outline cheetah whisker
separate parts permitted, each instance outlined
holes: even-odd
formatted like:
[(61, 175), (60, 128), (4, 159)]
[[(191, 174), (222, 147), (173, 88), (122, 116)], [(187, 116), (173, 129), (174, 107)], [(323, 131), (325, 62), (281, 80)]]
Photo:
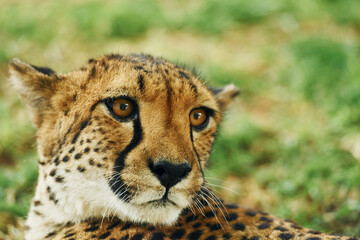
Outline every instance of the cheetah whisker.
[(201, 203), (200, 199), (196, 198), (198, 199), (195, 199), (194, 204), (195, 202), (195, 205), (201, 214), (205, 217), (205, 212), (204, 214), (203, 208), (205, 208), (205, 206)]
[(225, 206), (221, 200), (221, 199), (218, 198), (216, 194), (212, 193), (212, 191), (205, 186), (201, 187), (206, 189), (206, 194), (207, 192), (210, 196), (209, 197), (218, 204), (220, 204), (222, 208), (226, 211), (226, 214), (229, 214), (226, 207)]
[[(222, 186), (223, 185), (212, 184), (214, 183), (207, 183), (209, 182), (205, 183), (210, 186), (215, 187), (221, 188), (229, 191), (233, 193), (238, 196), (240, 196), (240, 194), (234, 190), (230, 188)], [(220, 193), (219, 191), (218, 193)]]
[[(229, 224), (223, 211), (222, 210), (223, 207), (227, 215), (229, 214), (226, 208), (222, 202), (221, 202), (219, 198), (206, 188), (205, 187), (203, 188), (207, 191), (206, 192), (202, 191), (203, 194), (208, 197), (218, 205), (216, 206), (219, 206), (219, 208), (218, 208), (227, 224)], [(220, 224), (220, 222), (217, 218), (216, 214), (215, 216), (217, 220), (217, 222), (218, 220)], [(203, 197), (205, 201), (207, 201), (206, 198)], [(220, 207), (218, 204), (218, 203), (220, 203)], [(215, 197), (215, 201), (214, 199)]]
[(217, 222), (218, 222), (222, 229), (224, 229), (223, 225), (222, 225), (217, 216), (217, 213), (215, 209), (209, 201), (202, 195), (201, 194), (202, 199), (206, 201), (209, 206), (209, 207), (214, 215), (215, 218)]

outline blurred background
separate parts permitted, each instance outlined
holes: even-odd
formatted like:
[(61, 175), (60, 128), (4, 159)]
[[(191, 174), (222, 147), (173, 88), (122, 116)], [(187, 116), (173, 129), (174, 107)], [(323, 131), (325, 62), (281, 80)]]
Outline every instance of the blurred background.
[(37, 177), (35, 130), (31, 125), (25, 109), (7, 81), (7, 62), (15, 57), (39, 66), (48, 66), (59, 72), (68, 72), (79, 68), (86, 63), (87, 59), (107, 53), (120, 53), (143, 52), (196, 66), (213, 86), (218, 86), (234, 83), (242, 89), (242, 94), (227, 113), (206, 174), (210, 186), (227, 200), (264, 210), (280, 217), (292, 219), (305, 226), (323, 231), (360, 236), (360, 1), (356, 0), (169, 0), (109, 0), (97, 1), (75, 0), (52, 1), (38, 0), (1, 0), (0, 17), (0, 239), (23, 239), (22, 231)]

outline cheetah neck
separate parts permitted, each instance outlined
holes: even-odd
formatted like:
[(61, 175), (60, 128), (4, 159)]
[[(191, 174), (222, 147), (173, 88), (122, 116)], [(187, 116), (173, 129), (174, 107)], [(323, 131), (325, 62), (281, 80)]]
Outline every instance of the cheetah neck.
[(62, 189), (56, 189), (47, 182), (45, 176), (46, 174), (42, 171), (40, 171), (38, 182), (36, 189), (35, 195), (33, 199), (26, 223), (26, 228), (25, 237), (30, 240), (43, 239), (46, 237), (46, 233), (53, 232), (57, 229), (69, 223), (79, 223), (95, 216), (100, 216), (105, 212), (105, 208), (92, 209), (94, 208), (89, 209), (89, 204), (85, 197), (80, 194), (68, 196), (66, 192), (67, 187), (65, 184)]
[(44, 239), (47, 232), (53, 232), (59, 225), (64, 217), (58, 206), (57, 206), (52, 202), (50, 200), (46, 188), (48, 188), (40, 171), (38, 182), (36, 189), (35, 195), (33, 199), (26, 223), (25, 238), (31, 240)]

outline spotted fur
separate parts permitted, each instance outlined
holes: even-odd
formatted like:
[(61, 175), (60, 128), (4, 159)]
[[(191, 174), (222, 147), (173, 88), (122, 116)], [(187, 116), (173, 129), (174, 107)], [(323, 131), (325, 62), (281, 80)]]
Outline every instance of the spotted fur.
[[(229, 205), (220, 200), (206, 187), (203, 171), (217, 133), (223, 111), (239, 92), (233, 84), (220, 89), (212, 89), (206, 86), (197, 75), (188, 69), (165, 60), (147, 55), (109, 55), (95, 59), (91, 59), (87, 65), (79, 70), (66, 74), (59, 74), (50, 69), (33, 66), (15, 59), (10, 64), (10, 73), (13, 84), (29, 111), (33, 124), (38, 129), (37, 138), (39, 157), (39, 177), (35, 194), (26, 224), (26, 239), (110, 239), (132, 240), (149, 239), (155, 240), (170, 239), (202, 239), (206, 240), (229, 239), (255, 240), (260, 239), (279, 239), (283, 240), (298, 239), (310, 240), (331, 239), (357, 239), (333, 235), (329, 235), (303, 228), (290, 221), (282, 220), (262, 212), (235, 205)], [(129, 119), (122, 119), (112, 112), (109, 102), (119, 98), (125, 98), (134, 103), (134, 112)], [(199, 129), (192, 127), (189, 121), (189, 113), (196, 108), (206, 109), (209, 116), (205, 128)], [(177, 178), (169, 185), (162, 179), (177, 173)], [(161, 166), (160, 170), (153, 166)]]

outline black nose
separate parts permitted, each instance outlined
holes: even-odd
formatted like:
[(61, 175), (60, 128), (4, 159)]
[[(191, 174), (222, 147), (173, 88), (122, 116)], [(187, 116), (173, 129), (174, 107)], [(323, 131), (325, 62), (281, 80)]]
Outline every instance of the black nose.
[(150, 169), (159, 180), (164, 187), (169, 188), (173, 186), (179, 182), (188, 175), (188, 174), (191, 170), (191, 166), (187, 163), (180, 164), (176, 165), (163, 160), (154, 164), (151, 160), (149, 163), (149, 167)]

